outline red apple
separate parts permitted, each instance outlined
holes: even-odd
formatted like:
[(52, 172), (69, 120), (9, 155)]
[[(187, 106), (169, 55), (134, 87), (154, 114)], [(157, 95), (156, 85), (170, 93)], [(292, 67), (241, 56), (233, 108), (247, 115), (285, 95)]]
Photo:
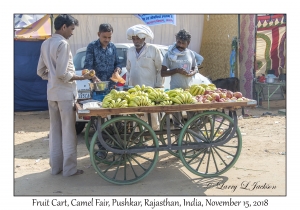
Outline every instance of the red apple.
[(202, 95), (198, 95), (197, 97), (196, 95), (196, 99), (199, 103), (200, 100), (201, 102), (203, 98)]
[(227, 98), (232, 98), (233, 96), (233, 92), (228, 90), (226, 93)]
[(225, 98), (221, 98), (220, 97), (219, 102), (225, 102)]
[(226, 93), (225, 94), (224, 92), (219, 94), (220, 96), (220, 98), (226, 98), (227, 97)]
[(212, 90), (205, 90), (204, 95), (205, 95), (209, 94), (213, 92)]
[(215, 101), (219, 101), (220, 97), (221, 96), (217, 93), (212, 93), (211, 96)]
[(234, 92), (233, 95), (234, 97), (239, 98), (243, 97), (242, 93), (240, 92)]
[(205, 95), (207, 100), (211, 101), (212, 99), (213, 101), (213, 97), (211, 95), (207, 94), (208, 95)]

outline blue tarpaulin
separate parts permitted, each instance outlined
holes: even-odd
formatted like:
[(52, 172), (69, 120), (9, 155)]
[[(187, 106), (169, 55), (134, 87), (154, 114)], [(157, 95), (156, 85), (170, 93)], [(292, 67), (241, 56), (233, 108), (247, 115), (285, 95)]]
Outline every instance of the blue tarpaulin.
[(47, 95), (47, 81), (40, 78), (37, 74), (37, 66), (40, 54), (40, 48), (43, 41), (25, 41), (15, 40), (14, 43), (14, 111), (39, 111), (48, 110)]

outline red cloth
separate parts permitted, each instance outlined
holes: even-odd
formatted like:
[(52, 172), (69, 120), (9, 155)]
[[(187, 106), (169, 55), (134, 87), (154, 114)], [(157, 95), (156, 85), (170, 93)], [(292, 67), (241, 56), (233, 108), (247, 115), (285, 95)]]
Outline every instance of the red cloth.
[(260, 76), (259, 78), (259, 82), (264, 83), (265, 81), (265, 76)]

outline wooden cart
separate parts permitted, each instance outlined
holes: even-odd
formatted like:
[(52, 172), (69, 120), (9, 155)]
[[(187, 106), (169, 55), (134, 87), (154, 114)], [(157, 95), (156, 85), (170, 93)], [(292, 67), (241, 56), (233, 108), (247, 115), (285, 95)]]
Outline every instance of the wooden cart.
[[(159, 156), (159, 151), (167, 151), (171, 154), (179, 158), (187, 169), (198, 176), (207, 177), (211, 177), (221, 175), (232, 167), (237, 160), (240, 154), (242, 146), (242, 137), (238, 125), (236, 110), (245, 107), (255, 107), (257, 102), (253, 100), (246, 102), (235, 102), (181, 105), (117, 108), (110, 109), (104, 108), (85, 110), (77, 102), (76, 106), (79, 117), (84, 116), (91, 116), (91, 121), (86, 125), (85, 138), (86, 144), (90, 154), (91, 162), (97, 173), (104, 179), (109, 182), (116, 184), (130, 184), (138, 182), (145, 177), (152, 171), (156, 164)], [(160, 123), (160, 129), (152, 130), (150, 113), (157, 113)], [(96, 131), (91, 139), (89, 137), (89, 131), (92, 126)], [(145, 114), (148, 118), (147, 122), (140, 119), (139, 114)], [(174, 128), (174, 122), (180, 123)], [(104, 158), (98, 155), (104, 155)]]

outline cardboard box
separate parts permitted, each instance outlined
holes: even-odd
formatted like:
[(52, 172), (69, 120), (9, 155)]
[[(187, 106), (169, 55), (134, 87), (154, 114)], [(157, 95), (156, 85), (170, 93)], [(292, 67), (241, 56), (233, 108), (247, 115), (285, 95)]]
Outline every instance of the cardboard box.
[[(286, 108), (286, 100), (270, 100), (269, 103), (269, 108)], [(262, 107), (264, 108), (268, 108), (268, 101), (262, 101)]]

